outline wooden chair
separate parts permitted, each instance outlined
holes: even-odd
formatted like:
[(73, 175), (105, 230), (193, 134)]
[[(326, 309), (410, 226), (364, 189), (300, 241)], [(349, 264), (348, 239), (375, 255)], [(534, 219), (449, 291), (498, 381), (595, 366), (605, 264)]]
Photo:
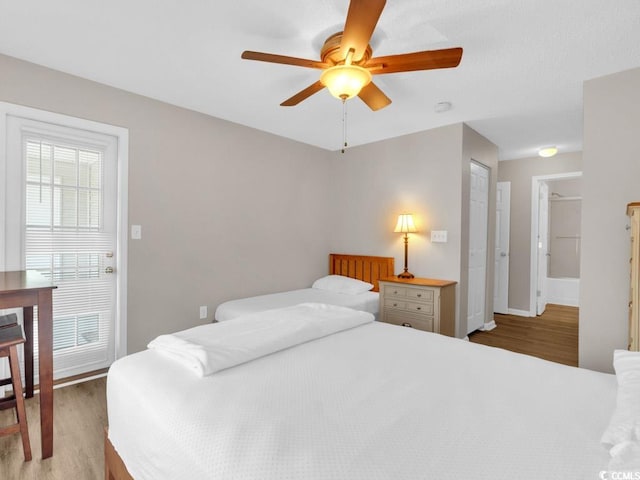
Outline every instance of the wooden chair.
[(0, 436), (9, 435), (17, 433), (21, 433), (25, 461), (31, 461), (31, 451), (21, 378), (17, 350), (17, 346), (25, 342), (24, 334), (21, 326), (16, 324), (9, 324), (0, 327), (0, 358), (4, 357), (8, 357), (11, 376), (7, 379), (0, 380), (0, 386), (8, 385), (12, 385), (13, 395), (4, 398), (0, 398), (0, 410), (11, 408), (15, 408), (16, 411), (17, 423), (4, 427), (0, 427)]

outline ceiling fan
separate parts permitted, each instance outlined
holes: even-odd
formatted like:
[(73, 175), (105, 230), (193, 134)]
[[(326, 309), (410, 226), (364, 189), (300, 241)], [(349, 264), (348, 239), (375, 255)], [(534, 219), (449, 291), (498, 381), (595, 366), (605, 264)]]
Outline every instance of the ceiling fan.
[(366, 104), (374, 111), (385, 107), (392, 102), (372, 81), (372, 75), (457, 67), (460, 62), (463, 50), (459, 47), (439, 50), (425, 51), (379, 57), (372, 57), (372, 51), (369, 42), (387, 0), (351, 0), (343, 32), (335, 33), (326, 39), (320, 53), (320, 61), (252, 51), (244, 51), (241, 56), (244, 59), (299, 66), (323, 70), (319, 80), (281, 103), (281, 106), (294, 106), (326, 87), (330, 90), (332, 95), (344, 101), (357, 95)]

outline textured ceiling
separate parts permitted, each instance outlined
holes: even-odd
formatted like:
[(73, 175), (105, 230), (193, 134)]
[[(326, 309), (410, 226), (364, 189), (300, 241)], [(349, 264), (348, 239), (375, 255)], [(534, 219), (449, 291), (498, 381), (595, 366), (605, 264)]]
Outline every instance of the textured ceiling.
[[(339, 150), (342, 139), (342, 106), (325, 89), (296, 107), (279, 107), (280, 102), (319, 79), (318, 70), (240, 60), (240, 54), (245, 49), (316, 59), (325, 37), (343, 28), (349, 0), (240, 0), (228, 1), (196, 0), (0, 0), (0, 53), (22, 59), (323, 148)], [(555, 144), (564, 152), (582, 149), (582, 85), (585, 80), (640, 66), (640, 0), (388, 0), (371, 43), (375, 56), (460, 46), (465, 50), (459, 68), (378, 76), (375, 83), (394, 101), (389, 107), (373, 113), (358, 98), (348, 102), (348, 141), (352, 146), (464, 121), (499, 146), (502, 160), (532, 156), (540, 146)], [(435, 113), (435, 103), (449, 101), (454, 107), (446, 113)]]

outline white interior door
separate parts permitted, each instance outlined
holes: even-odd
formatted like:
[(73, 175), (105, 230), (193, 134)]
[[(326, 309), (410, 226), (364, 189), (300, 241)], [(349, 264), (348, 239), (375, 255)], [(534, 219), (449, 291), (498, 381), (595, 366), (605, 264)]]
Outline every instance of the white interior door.
[(494, 312), (504, 314), (508, 313), (509, 264), (509, 247), (510, 225), (510, 182), (497, 182), (496, 205), (496, 225), (495, 266), (494, 270), (495, 274), (494, 297)]
[(487, 251), (488, 215), (489, 181), (489, 169), (475, 162), (471, 162), (470, 181), (470, 211), (469, 240), (469, 270), (468, 275), (467, 334), (485, 326), (485, 311)]
[(548, 251), (549, 240), (548, 236), (549, 228), (549, 188), (546, 182), (541, 181), (539, 184), (539, 193), (538, 198), (539, 202), (538, 217), (538, 241), (537, 250), (538, 254), (537, 265), (537, 291), (536, 314), (541, 315), (545, 311), (547, 303)]

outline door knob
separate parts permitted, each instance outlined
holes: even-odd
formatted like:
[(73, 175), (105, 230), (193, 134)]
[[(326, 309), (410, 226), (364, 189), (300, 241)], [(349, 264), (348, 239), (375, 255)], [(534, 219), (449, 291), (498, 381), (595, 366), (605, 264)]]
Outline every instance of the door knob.
[(508, 255), (504, 252), (501, 252), (500, 255), (501, 257), (505, 257)]

